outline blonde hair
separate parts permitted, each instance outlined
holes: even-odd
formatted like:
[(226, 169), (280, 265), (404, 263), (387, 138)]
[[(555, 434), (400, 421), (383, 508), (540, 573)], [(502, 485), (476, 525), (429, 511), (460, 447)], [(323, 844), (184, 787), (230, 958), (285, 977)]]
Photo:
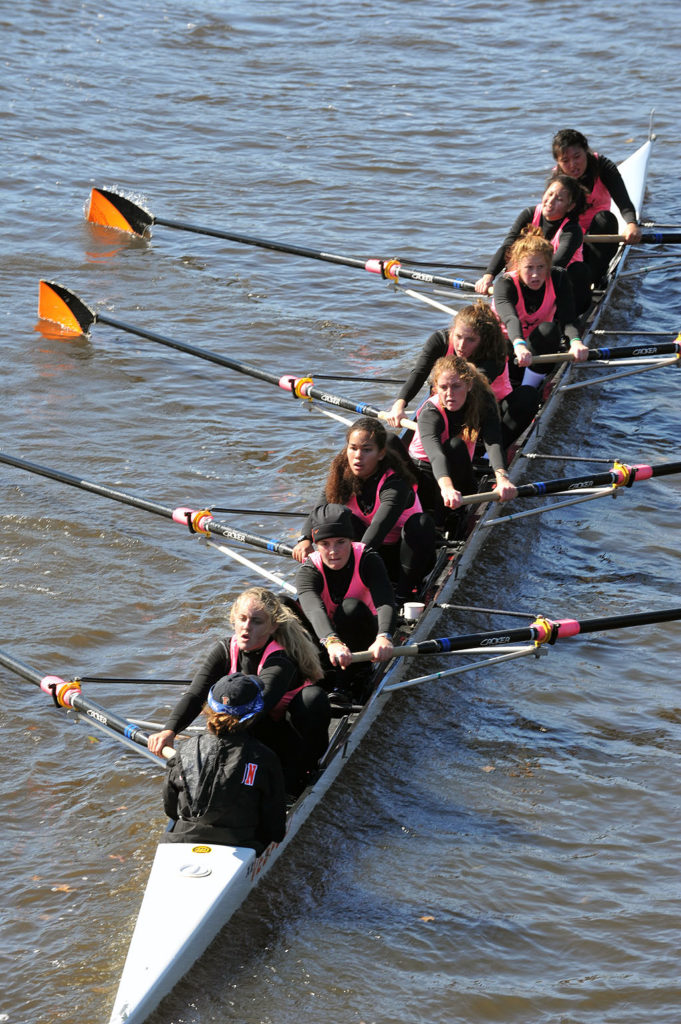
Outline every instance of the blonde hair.
[(516, 270), (520, 261), (529, 256), (539, 256), (544, 260), (549, 270), (551, 269), (554, 252), (552, 244), (543, 235), (539, 226), (528, 225), (528, 226), (510, 248), (507, 253), (507, 268)]
[(262, 587), (255, 586), (246, 590), (235, 600), (230, 612), (230, 622), (234, 627), (239, 606), (247, 601), (251, 601), (263, 610), (273, 624), (272, 638), (284, 648), (286, 652), (297, 665), (303, 678), (308, 679), (314, 682), (322, 678), (324, 674), (316, 645), (295, 614), (270, 591)]
[(496, 400), (484, 374), (475, 366), (462, 357), (452, 355), (439, 358), (435, 363), (432, 370), (430, 379), (431, 387), (435, 388), (439, 377), (442, 373), (449, 372), (456, 373), (463, 382), (471, 385), (465, 402), (462, 408), (466, 417), (466, 421), (462, 433), (463, 440), (475, 441), (480, 431), (485, 413), (491, 405), (496, 409)]

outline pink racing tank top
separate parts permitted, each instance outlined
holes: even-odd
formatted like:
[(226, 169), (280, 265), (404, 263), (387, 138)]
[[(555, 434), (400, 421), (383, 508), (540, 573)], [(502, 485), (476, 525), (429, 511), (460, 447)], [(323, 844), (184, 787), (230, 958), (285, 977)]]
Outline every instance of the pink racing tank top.
[[(359, 573), (359, 563), (366, 546), (360, 542), (351, 542), (354, 555), (354, 566), (352, 578), (343, 599), (350, 598), (358, 600), (369, 608), (372, 614), (376, 615), (376, 608), (369, 589), (362, 580)], [(323, 583), (321, 598), (323, 604), (331, 620), (338, 606), (331, 598), (321, 554), (315, 551), (308, 557), (322, 575)]]
[[(377, 486), (374, 507), (367, 513), (363, 512), (360, 508), (354, 493), (346, 504), (353, 514), (359, 518), (366, 526), (370, 524), (377, 513), (380, 505), (380, 490), (386, 480), (395, 473), (392, 469), (388, 469), (380, 479)], [(415, 495), (414, 503), (403, 511), (395, 524), (385, 537), (384, 544), (395, 543), (400, 539), (402, 528), (407, 521), (414, 515), (422, 512), (422, 507), (414, 483), (413, 488)]]
[[(289, 691), (287, 691), (269, 713), (269, 717), (277, 721), (281, 719), (291, 701), (302, 689), (312, 684), (312, 680), (305, 680), (302, 684)], [(261, 672), (268, 659), (273, 653), (281, 651), (285, 652), (285, 648), (276, 641), (271, 640), (264, 649), (258, 666), (257, 673)], [(230, 673), (238, 672), (238, 657), (240, 652), (234, 635), (230, 639)]]

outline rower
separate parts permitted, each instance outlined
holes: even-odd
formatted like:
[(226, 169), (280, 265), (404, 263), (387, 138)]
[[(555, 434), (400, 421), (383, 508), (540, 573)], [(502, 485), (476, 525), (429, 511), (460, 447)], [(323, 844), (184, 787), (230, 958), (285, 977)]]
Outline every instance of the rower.
[(408, 450), (417, 469), (422, 503), (446, 529), (451, 529), (451, 518), (445, 511), (459, 509), (462, 495), (477, 492), (477, 486), (472, 467), (472, 457), (478, 435), (482, 438), (496, 481), (496, 489), (502, 501), (514, 498), (517, 490), (509, 479), (505, 466), (501, 438), (501, 425), (495, 397), (484, 375), (471, 363), (459, 356), (451, 355), (438, 359), (433, 368), (431, 379), (432, 393), (417, 412), (417, 430)]
[(317, 647), (295, 613), (266, 588), (254, 587), (242, 593), (233, 604), (230, 616), (235, 635), (215, 642), (201, 661), (188, 689), (174, 707), (163, 730), (149, 736), (148, 748), (159, 755), (164, 745), (173, 745), (174, 738), (195, 719), (201, 710), (211, 687), (221, 677), (237, 671), (257, 676), (263, 690), (264, 710), (253, 727), (254, 735), (278, 754), (283, 766), (287, 793), (297, 796), (328, 746), (330, 707), (327, 694), (319, 684), (324, 674)]
[(508, 258), (508, 270), (494, 281), (493, 306), (502, 326), (502, 330), (512, 344), (516, 364), (525, 370), (522, 383), (538, 387), (542, 385), (546, 374), (529, 369), (533, 355), (557, 352), (562, 346), (564, 334), (570, 339), (570, 352), (577, 361), (588, 359), (588, 348), (582, 343), (577, 325), (572, 290), (565, 270), (552, 266), (553, 249), (551, 243), (542, 236), (539, 227), (529, 226), (511, 248)]
[(392, 586), (382, 559), (364, 543), (354, 540), (355, 532), (352, 513), (343, 504), (327, 503), (316, 508), (310, 518), (312, 539), (315, 547), (296, 574), (296, 583), (301, 608), (324, 648), (330, 667), (335, 670), (336, 693), (361, 702), (367, 699), (371, 688), (371, 667), (368, 663), (352, 664), (352, 650), (369, 649), (374, 662), (389, 660), (392, 654), (392, 633), (396, 612)]
[(281, 842), (285, 836), (286, 804), (283, 773), (279, 760), (270, 749), (251, 735), (251, 726), (266, 704), (258, 678), (237, 673), (220, 678), (210, 689), (204, 714), (207, 719), (206, 732), (185, 741), (168, 763), (169, 770), (164, 782), (163, 797), (165, 811), (174, 822), (174, 827), (161, 838), (160, 842), (229, 845), (254, 848), (258, 855), (272, 842)]
[[(623, 235), (626, 242), (632, 245), (640, 240), (641, 234), (635, 208), (618, 168), (614, 162), (590, 149), (587, 138), (580, 132), (574, 129), (562, 129), (554, 135), (552, 142), (553, 155), (557, 162), (557, 169), (578, 181), (587, 192), (586, 209), (578, 218), (584, 234), (619, 234), (618, 219), (611, 209), (612, 203), (616, 205), (625, 224)], [(595, 286), (601, 286), (610, 261), (617, 251), (617, 243), (599, 244), (584, 243), (584, 258)]]
[[(380, 554), (396, 587), (396, 598), (398, 605), (413, 599), (414, 592), (435, 563), (435, 526), (430, 516), (424, 514), (416, 489), (416, 480), (401, 443), (396, 439), (390, 442), (385, 428), (378, 418), (362, 417), (351, 425), (347, 433), (345, 446), (332, 461), (319, 504), (328, 503), (346, 505), (352, 514), (353, 532), (352, 539), (358, 540)], [(301, 531), (301, 536), (293, 551), (294, 558), (302, 563), (312, 551), (312, 524), (309, 516)]]
[(466, 306), (458, 311), (448, 329), (435, 331), (427, 340), (414, 368), (405, 382), (387, 416), (387, 422), (392, 426), (398, 426), (405, 413), (408, 404), (422, 388), (438, 359), (448, 355), (456, 355), (472, 363), (485, 375), (497, 400), (501, 419), (502, 443), (504, 450), (525, 430), (537, 412), (540, 397), (534, 387), (524, 386), (513, 388), (509, 377), (507, 344), (498, 319), (493, 310), (480, 299), (473, 304)]
[(487, 296), (494, 279), (504, 268), (509, 250), (529, 224), (539, 228), (542, 235), (552, 243), (553, 249), (552, 266), (567, 268), (574, 295), (576, 309), (579, 315), (589, 307), (591, 299), (591, 278), (583, 262), (583, 230), (578, 219), (586, 207), (586, 191), (580, 183), (568, 175), (556, 172), (547, 182), (540, 204), (523, 209), (514, 222), (499, 248), (489, 261), (485, 272), (475, 285), (476, 292)]

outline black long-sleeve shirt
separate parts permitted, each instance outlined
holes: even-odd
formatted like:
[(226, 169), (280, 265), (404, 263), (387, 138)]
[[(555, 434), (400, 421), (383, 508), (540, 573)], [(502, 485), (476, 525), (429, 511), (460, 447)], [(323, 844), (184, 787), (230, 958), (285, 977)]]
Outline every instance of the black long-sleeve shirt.
[[(354, 549), (345, 567), (337, 571), (324, 566), (324, 575), (308, 558), (295, 575), (300, 605), (318, 638), (322, 639), (335, 632), (321, 598), (325, 575), (331, 599), (339, 605), (347, 593), (353, 573), (355, 556)], [(359, 575), (371, 594), (377, 613), (377, 633), (390, 632), (392, 628), (395, 608), (394, 593), (385, 566), (379, 555), (366, 549), (361, 556), (359, 564)]]
[[(211, 688), (218, 679), (230, 673), (229, 637), (215, 643), (201, 660), (189, 687), (179, 698), (164, 727), (177, 734), (187, 727), (201, 712)], [(263, 689), (264, 706), (263, 715), (271, 711), (285, 694), (299, 684), (299, 670), (291, 658), (284, 651), (271, 654), (261, 672), (257, 671), (265, 647), (257, 651), (239, 652), (236, 669), (248, 675), (257, 675)]]
[[(494, 305), (497, 313), (505, 327), (511, 341), (521, 338), (523, 334), (517, 311), (518, 293), (514, 279), (505, 274), (496, 279), (493, 291)], [(563, 332), (571, 339), (579, 336), (572, 289), (565, 270), (553, 267), (551, 275), (556, 296), (556, 307), (553, 319), (559, 323)], [(527, 312), (531, 313), (539, 309), (544, 299), (545, 285), (536, 290), (531, 289), (519, 282)]]
[[(427, 380), (436, 361), (447, 354), (449, 343), (449, 329), (442, 329), (433, 332), (427, 340), (420, 354), (414, 367), (399, 392), (397, 397), (408, 403), (416, 396)], [(469, 361), (485, 374), (490, 385), (504, 370), (505, 361), (498, 363), (491, 359), (479, 361), (472, 357)]]
[(609, 193), (612, 200), (619, 210), (623, 220), (628, 224), (637, 222), (636, 212), (628, 191), (617, 166), (613, 161), (601, 155), (594, 155), (588, 159), (586, 172), (578, 180), (590, 194), (593, 190), (595, 182), (598, 177)]
[[(427, 402), (418, 417), (419, 431), (422, 443), (436, 481), (451, 475), (440, 439), (443, 428), (443, 416), (449, 422), (449, 436), (454, 437), (461, 433), (466, 423), (465, 408), (457, 411), (440, 410), (431, 402)], [(505, 467), (502, 441), (500, 417), (494, 398), (490, 396), (481, 425), (480, 434), (488, 454), (491, 467), (495, 471)]]
[[(384, 542), (387, 535), (396, 523), (404, 510), (413, 506), (415, 498), (414, 490), (404, 478), (393, 472), (384, 482), (380, 490), (380, 503), (377, 511), (371, 522), (360, 531), (359, 526), (357, 539), (374, 550), (378, 550)], [(359, 492), (355, 496), (362, 512), (368, 513), (375, 506), (378, 484), (386, 469), (379, 467), (375, 473), (364, 481)], [(307, 517), (300, 536), (311, 540), (311, 517)], [(329, 500), (324, 490), (317, 504), (324, 504)]]
[[(504, 268), (506, 261), (506, 254), (511, 245), (517, 240), (526, 226), (532, 223), (534, 217), (535, 207), (527, 207), (516, 218), (501, 245), (488, 264), (485, 273), (490, 274), (495, 277)], [(583, 233), (576, 216), (569, 218), (562, 230), (557, 248), (554, 254), (552, 266), (566, 267), (583, 241)], [(563, 218), (555, 221), (549, 221), (542, 215), (540, 219), (540, 227), (545, 238), (551, 242), (563, 222)]]

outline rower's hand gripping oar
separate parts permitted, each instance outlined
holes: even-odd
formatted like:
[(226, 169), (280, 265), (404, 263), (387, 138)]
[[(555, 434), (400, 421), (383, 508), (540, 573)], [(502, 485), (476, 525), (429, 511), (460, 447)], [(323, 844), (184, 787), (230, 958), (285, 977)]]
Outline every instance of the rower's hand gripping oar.
[[(615, 461), (612, 469), (604, 472), (550, 481), (540, 481), (518, 485), (516, 498), (538, 497), (549, 494), (568, 491), (576, 491), (594, 487), (631, 487), (635, 482), (661, 476), (670, 475), (681, 472), (681, 462), (675, 462), (650, 466), (643, 464), (629, 466)], [(499, 493), (495, 490), (469, 495), (463, 495), (460, 505), (473, 505), (500, 500)]]
[[(38, 315), (42, 319), (57, 324), (66, 331), (78, 335), (88, 336), (92, 326), (98, 322), (151, 341), (275, 385), (288, 392), (295, 398), (314, 400), (374, 418), (387, 419), (387, 414), (365, 403), (360, 403), (325, 391), (315, 385), (312, 376), (300, 377), (293, 374), (282, 375), (269, 372), (249, 364), (112, 318), (96, 312), (71, 291), (58, 283), (41, 280), (39, 287)], [(416, 423), (403, 417), (400, 425), (407, 429), (415, 429)]]
[(462, 279), (439, 276), (403, 267), (399, 259), (356, 258), (321, 251), (298, 245), (274, 241), (219, 229), (215, 229), (157, 217), (129, 199), (110, 190), (92, 188), (86, 217), (89, 222), (148, 237), (154, 224), (178, 230), (220, 238), (238, 243), (360, 269), (376, 274), (389, 281), (397, 282), (400, 278), (475, 293), (475, 284)]
[[(474, 648), (493, 650), (498, 646), (523, 642), (531, 642), (538, 646), (546, 643), (553, 644), (558, 640), (569, 638), (582, 634), (632, 627), (681, 619), (681, 607), (663, 610), (581, 620), (569, 619), (553, 620), (539, 616), (529, 627), (506, 630), (500, 630), (432, 639), (394, 648), (392, 654), (397, 657), (449, 653)], [(371, 651), (353, 652), (352, 663), (371, 661)]]
[[(671, 354), (681, 357), (681, 331), (674, 340), (657, 343), (648, 343), (642, 342), (636, 345), (623, 346), (611, 348), (605, 347), (590, 349), (587, 358), (584, 362), (600, 360), (605, 361), (611, 361), (622, 359)], [(570, 352), (559, 352), (540, 355), (532, 357), (531, 365), (546, 364), (558, 362), (578, 362)]]

